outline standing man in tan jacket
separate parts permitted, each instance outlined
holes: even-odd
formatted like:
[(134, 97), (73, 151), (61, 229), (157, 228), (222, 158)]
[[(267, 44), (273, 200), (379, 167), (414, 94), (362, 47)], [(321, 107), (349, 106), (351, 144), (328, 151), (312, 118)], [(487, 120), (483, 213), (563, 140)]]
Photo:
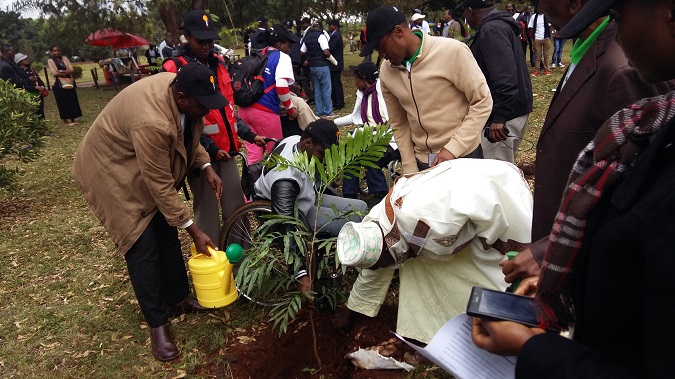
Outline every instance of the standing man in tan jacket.
[(76, 183), (94, 214), (100, 219), (119, 252), (125, 257), (131, 282), (142, 312), (151, 330), (152, 353), (157, 360), (168, 361), (178, 357), (179, 352), (171, 336), (168, 317), (175, 314), (207, 311), (189, 293), (188, 281), (176, 227), (184, 228), (191, 236), (199, 252), (208, 254), (207, 246), (215, 247), (211, 239), (192, 222), (190, 211), (177, 193), (189, 170), (200, 168), (219, 199), (223, 184), (210, 165), (210, 158), (198, 141), (204, 127), (203, 117), (212, 109), (222, 108), (227, 102), (217, 89), (212, 72), (205, 65), (187, 64), (177, 73), (160, 73), (128, 87), (114, 98), (101, 112), (80, 143), (75, 156), (73, 175)]
[(389, 113), (391, 127), (395, 129), (394, 136), (400, 150), (404, 173), (413, 173), (445, 161), (462, 157), (482, 158), (481, 141), (481, 132), (487, 121), (492, 109), (492, 99), (485, 78), (468, 47), (464, 44), (453, 39), (426, 35), (421, 32), (410, 30), (404, 15), (393, 6), (383, 6), (369, 13), (366, 22), (366, 32), (367, 42), (361, 52), (361, 56), (366, 56), (376, 49), (386, 58), (380, 69), (381, 88)]

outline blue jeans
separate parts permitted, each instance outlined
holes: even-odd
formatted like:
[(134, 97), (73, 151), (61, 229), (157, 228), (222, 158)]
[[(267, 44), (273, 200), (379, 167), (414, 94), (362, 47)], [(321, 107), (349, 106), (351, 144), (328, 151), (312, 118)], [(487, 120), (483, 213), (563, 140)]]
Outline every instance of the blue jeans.
[(331, 94), (331, 80), (330, 71), (328, 66), (324, 66), (320, 67), (310, 67), (310, 71), (312, 75), (312, 80), (314, 91), (316, 114), (318, 116), (327, 116), (333, 113)]
[[(370, 195), (387, 193), (389, 189), (388, 188), (384, 174), (381, 169), (377, 169), (372, 167), (366, 167), (366, 179), (368, 186), (368, 191)], [(350, 195), (358, 195), (359, 189), (359, 178), (355, 178), (349, 174), (345, 174), (343, 181), (343, 193), (345, 196)]]
[(566, 39), (555, 38), (554, 41), (554, 51), (552, 59), (552, 64), (555, 65), (560, 65), (561, 63), (561, 59), (563, 50), (566, 40)]

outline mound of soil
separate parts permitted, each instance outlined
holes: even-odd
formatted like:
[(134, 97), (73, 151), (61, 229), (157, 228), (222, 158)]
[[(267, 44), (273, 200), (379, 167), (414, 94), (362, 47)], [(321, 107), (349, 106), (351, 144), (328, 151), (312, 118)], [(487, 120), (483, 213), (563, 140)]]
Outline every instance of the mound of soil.
[[(228, 344), (226, 359), (228, 359), (231, 372), (233, 378), (286, 378), (309, 377), (313, 370), (318, 370), (318, 365), (314, 355), (313, 343), (309, 312), (303, 312), (288, 328), (288, 332), (280, 336), (277, 329), (273, 329), (271, 324), (263, 324), (261, 328), (253, 331), (243, 331), (242, 336), (235, 336)], [(315, 377), (338, 378), (356, 378), (391, 379), (406, 378), (405, 370), (366, 370), (358, 369), (344, 356), (359, 349), (379, 345), (395, 337), (391, 333), (396, 327), (396, 307), (385, 303), (375, 319), (363, 316), (355, 318), (352, 330), (348, 333), (343, 333), (332, 324), (336, 314), (318, 312), (314, 312), (313, 317), (318, 338), (317, 343), (318, 353), (322, 363), (322, 367)], [(393, 343), (396, 349), (389, 356), (402, 362), (405, 352), (413, 350), (396, 339)]]

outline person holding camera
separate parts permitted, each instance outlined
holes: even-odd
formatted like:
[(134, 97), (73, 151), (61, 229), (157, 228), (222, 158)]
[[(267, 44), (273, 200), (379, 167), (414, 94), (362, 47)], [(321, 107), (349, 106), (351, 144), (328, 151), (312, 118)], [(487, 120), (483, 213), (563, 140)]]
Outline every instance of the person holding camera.
[(477, 31), (469, 43), (470, 49), (486, 79), (493, 99), (493, 108), (488, 122), (485, 126), (481, 144), (485, 158), (502, 160), (512, 163), (526, 130), (528, 118), (533, 108), (532, 86), (527, 66), (519, 37), (521, 29), (510, 13), (498, 11), (492, 0), (464, 0), (466, 21)]

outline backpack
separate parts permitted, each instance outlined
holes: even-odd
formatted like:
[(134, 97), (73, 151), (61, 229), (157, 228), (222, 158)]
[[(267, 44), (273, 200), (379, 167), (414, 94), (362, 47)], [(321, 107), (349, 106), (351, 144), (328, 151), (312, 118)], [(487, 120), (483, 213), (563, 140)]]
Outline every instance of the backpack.
[(267, 63), (268, 57), (260, 52), (252, 51), (251, 54), (234, 62), (229, 71), (232, 81), (232, 87), (234, 94), (234, 103), (239, 106), (250, 106), (259, 100), (265, 92), (263, 74)]

